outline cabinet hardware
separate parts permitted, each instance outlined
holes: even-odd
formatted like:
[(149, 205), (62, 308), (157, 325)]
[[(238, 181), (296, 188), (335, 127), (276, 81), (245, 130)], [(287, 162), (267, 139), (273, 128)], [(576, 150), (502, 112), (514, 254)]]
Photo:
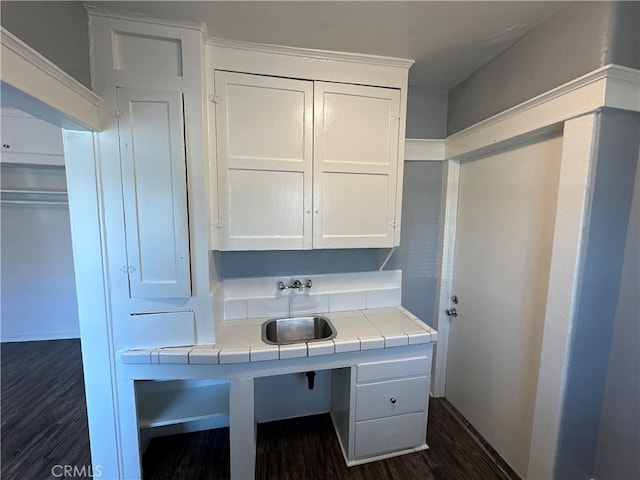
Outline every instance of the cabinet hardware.
[(457, 312), (456, 308), (450, 308), (452, 309), (447, 309), (445, 312), (448, 316), (453, 317), (457, 317)]
[(121, 114), (119, 110), (117, 109), (113, 111), (113, 117), (115, 118), (119, 118), (117, 119), (121, 118)]
[(209, 95), (208, 98), (212, 103), (216, 104), (220, 104), (222, 101), (222, 97), (217, 95)]
[(394, 404), (395, 404), (397, 400), (396, 399), (395, 397), (391, 397), (390, 400), (391, 403)]
[(130, 274), (135, 272), (136, 270), (135, 266), (123, 265), (120, 269), (121, 272), (124, 273)]
[(305, 283), (303, 283), (296, 279), (289, 285), (285, 285), (284, 282), (280, 281), (277, 283), (277, 287), (280, 291), (284, 291), (286, 289), (296, 289), (300, 292), (303, 292), (305, 288), (311, 289), (313, 284), (311, 279), (307, 279)]

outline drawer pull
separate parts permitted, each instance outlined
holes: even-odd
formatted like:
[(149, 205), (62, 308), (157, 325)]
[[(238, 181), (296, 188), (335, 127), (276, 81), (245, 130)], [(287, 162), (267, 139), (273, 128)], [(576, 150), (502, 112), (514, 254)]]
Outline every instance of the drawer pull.
[(390, 400), (391, 403), (394, 404), (396, 403), (396, 399), (395, 397), (391, 397)]

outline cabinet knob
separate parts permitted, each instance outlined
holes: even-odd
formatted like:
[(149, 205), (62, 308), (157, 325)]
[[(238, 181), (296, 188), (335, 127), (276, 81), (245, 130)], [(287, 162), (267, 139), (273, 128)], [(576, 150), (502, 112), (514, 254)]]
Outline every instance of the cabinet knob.
[(395, 397), (391, 397), (390, 400), (391, 403), (394, 404), (396, 403), (396, 399)]

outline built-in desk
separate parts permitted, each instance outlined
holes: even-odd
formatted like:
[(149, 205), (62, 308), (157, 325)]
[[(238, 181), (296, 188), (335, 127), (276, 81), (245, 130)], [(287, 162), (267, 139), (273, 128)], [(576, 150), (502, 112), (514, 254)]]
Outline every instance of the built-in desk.
[[(126, 478), (140, 478), (140, 429), (164, 426), (179, 422), (211, 418), (230, 426), (231, 478), (245, 479), (254, 477), (256, 425), (254, 413), (254, 378), (317, 370), (332, 370), (331, 415), (347, 464), (354, 465), (426, 448), (426, 426), (433, 342), (437, 341), (437, 333), (402, 307), (385, 308), (327, 314), (338, 332), (334, 340), (286, 345), (266, 345), (260, 337), (263, 318), (227, 322), (217, 329), (217, 345), (196, 345), (180, 347), (129, 350), (120, 352), (117, 375), (121, 417), (122, 459)], [(177, 387), (155, 391), (145, 385), (145, 380), (164, 380)], [(182, 388), (180, 381), (202, 380), (202, 386)], [(155, 401), (140, 401), (150, 395)]]

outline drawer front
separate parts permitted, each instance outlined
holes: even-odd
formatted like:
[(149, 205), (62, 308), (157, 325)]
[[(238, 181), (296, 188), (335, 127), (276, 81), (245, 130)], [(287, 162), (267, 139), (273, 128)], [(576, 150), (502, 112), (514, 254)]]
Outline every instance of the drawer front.
[(424, 413), (414, 413), (410, 414), (365, 421), (356, 423), (355, 446), (355, 452), (356, 458), (361, 458), (393, 452), (424, 445), (426, 441), (426, 417)]
[(421, 377), (360, 385), (356, 386), (356, 421), (366, 420), (394, 415), (400, 415), (413, 412), (420, 412), (426, 410), (428, 391), (428, 384), (427, 377)]
[(426, 356), (415, 357), (399, 360), (395, 360), (382, 362), (366, 363), (358, 365), (357, 370), (357, 383), (380, 380), (393, 379), (403, 377), (426, 375), (430, 372), (431, 366), (431, 355)]

